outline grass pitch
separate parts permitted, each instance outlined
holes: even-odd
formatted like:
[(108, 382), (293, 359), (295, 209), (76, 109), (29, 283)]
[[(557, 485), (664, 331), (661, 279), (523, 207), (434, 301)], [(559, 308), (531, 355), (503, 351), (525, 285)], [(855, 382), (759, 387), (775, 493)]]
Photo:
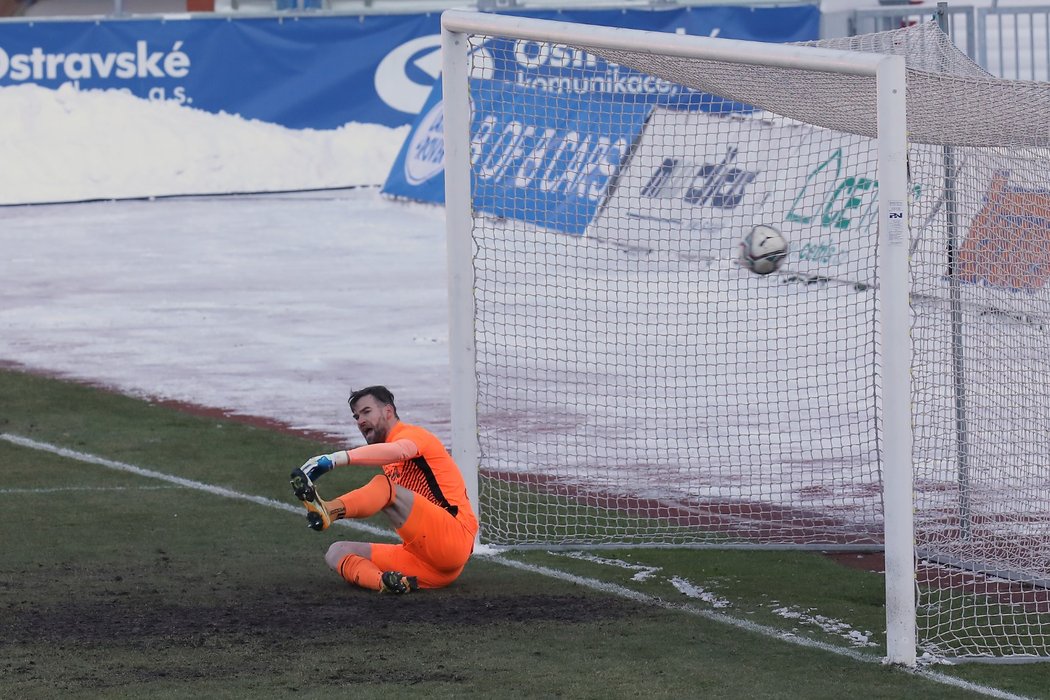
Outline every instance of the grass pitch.
[[(295, 436), (188, 413), (86, 387), (13, 372), (0, 372), (0, 432), (185, 480), (174, 482), (0, 440), (0, 697), (330, 697), (334, 694), (358, 697), (580, 697), (949, 698), (980, 697), (982, 688), (1033, 697), (1050, 697), (1050, 665), (938, 667), (935, 679), (882, 666), (882, 578), (814, 554), (791, 552), (719, 552), (662, 549), (575, 553), (534, 551), (475, 557), (453, 587), (401, 597), (384, 596), (346, 586), (324, 566), (323, 551), (334, 539), (371, 539), (375, 536), (341, 526), (320, 534), (309, 531), (286, 482), (289, 469), (330, 446)], [(341, 470), (327, 477), (323, 487), (348, 490), (372, 477), (373, 470)], [(386, 528), (381, 516), (370, 524)]]

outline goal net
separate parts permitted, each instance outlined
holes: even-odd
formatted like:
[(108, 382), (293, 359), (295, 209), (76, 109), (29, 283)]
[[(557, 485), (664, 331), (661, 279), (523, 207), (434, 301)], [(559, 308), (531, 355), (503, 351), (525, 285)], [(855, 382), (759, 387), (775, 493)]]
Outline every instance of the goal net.
[[(461, 462), (477, 470), (482, 543), (511, 546), (652, 546), (888, 549), (888, 607), (903, 605), (918, 626), (918, 653), (945, 656), (1050, 654), (1050, 536), (1050, 371), (1045, 362), (1050, 326), (1049, 86), (994, 80), (956, 50), (934, 25), (793, 48), (501, 18), (479, 20), (451, 12), (446, 15), (445, 103), (454, 395), (454, 447)], [(739, 241), (758, 223), (776, 227), (791, 244), (786, 262), (773, 274), (759, 275), (739, 263)], [(882, 53), (905, 56), (898, 85), (889, 76)], [(907, 146), (902, 98), (907, 75)]]

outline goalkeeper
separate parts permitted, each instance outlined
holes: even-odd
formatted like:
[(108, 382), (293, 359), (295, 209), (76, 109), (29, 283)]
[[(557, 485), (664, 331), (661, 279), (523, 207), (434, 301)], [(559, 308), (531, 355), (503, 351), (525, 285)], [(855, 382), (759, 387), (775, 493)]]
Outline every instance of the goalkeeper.
[[(357, 425), (367, 445), (312, 458), (291, 473), (291, 482), (295, 495), (305, 503), (309, 525), (316, 530), (326, 530), (334, 520), (342, 518), (366, 518), (382, 511), (389, 519), (403, 543), (395, 544), (339, 541), (332, 544), (325, 555), (326, 563), (346, 581), (363, 588), (392, 593), (406, 593), (419, 588), (445, 587), (457, 578), (472, 553), (478, 522), (467, 497), (465, 484), (459, 469), (437, 437), (425, 429), (400, 422), (391, 392), (384, 386), (371, 386), (353, 392), (348, 401)], [(313, 482), (335, 467), (352, 466), (380, 466), (383, 471), (364, 486), (329, 502), (321, 499)]]

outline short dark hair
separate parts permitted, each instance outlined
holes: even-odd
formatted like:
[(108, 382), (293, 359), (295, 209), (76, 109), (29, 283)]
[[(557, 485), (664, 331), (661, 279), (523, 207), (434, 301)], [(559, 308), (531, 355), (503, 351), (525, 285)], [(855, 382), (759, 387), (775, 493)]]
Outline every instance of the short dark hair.
[(360, 399), (366, 396), (373, 396), (379, 404), (389, 405), (393, 408), (395, 417), (397, 417), (397, 410), (394, 401), (394, 395), (385, 386), (379, 385), (375, 385), (352, 391), (348, 401), (351, 408)]

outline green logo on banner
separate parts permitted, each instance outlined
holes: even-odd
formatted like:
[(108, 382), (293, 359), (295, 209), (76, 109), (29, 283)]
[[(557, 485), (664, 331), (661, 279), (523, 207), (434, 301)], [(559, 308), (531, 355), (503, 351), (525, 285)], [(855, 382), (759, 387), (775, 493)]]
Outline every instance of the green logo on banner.
[[(787, 221), (804, 224), (809, 224), (818, 221), (822, 227), (840, 230), (849, 228), (854, 222), (867, 218), (871, 205), (876, 201), (874, 196), (865, 196), (865, 194), (873, 195), (878, 187), (877, 181), (866, 177), (847, 176), (842, 178), (842, 149), (836, 149), (830, 157), (810, 172), (803, 187), (798, 192), (786, 217)], [(836, 185), (823, 195), (811, 191), (815, 186), (818, 177), (827, 170)], [(807, 195), (809, 199), (815, 200), (814, 204), (806, 207)]]

